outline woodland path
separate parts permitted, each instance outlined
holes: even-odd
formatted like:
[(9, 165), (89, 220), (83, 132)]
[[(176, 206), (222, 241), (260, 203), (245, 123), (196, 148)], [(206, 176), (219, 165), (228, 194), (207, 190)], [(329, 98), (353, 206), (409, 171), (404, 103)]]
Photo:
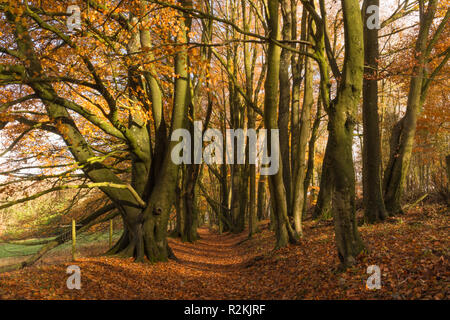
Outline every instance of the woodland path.
[(235, 272), (243, 268), (248, 259), (244, 252), (239, 248), (239, 244), (246, 240), (246, 233), (238, 235), (229, 234), (221, 235), (212, 233), (206, 228), (199, 228), (198, 232), (200, 239), (194, 243), (185, 243), (178, 241), (170, 241), (170, 245), (179, 261), (178, 262), (188, 268), (212, 273)]
[[(428, 206), (426, 210), (416, 209), (401, 217), (391, 219), (384, 223), (360, 227), (361, 234), (370, 252), (360, 256), (355, 266), (342, 273), (335, 273), (338, 262), (335, 245), (332, 221), (306, 221), (304, 230), (305, 236), (299, 244), (273, 251), (274, 235), (267, 227), (268, 220), (260, 225), (262, 231), (248, 241), (246, 231), (240, 234), (215, 234), (204, 228), (198, 229), (201, 239), (193, 243), (184, 243), (177, 239), (168, 238), (170, 245), (178, 259), (156, 264), (134, 263), (132, 259), (99, 256), (78, 259), (78, 261), (36, 266), (13, 272), (0, 274), (0, 299), (206, 299), (406, 299), (447, 299), (450, 295), (448, 288), (449, 252), (449, 218), (447, 206)], [(373, 291), (366, 288), (367, 266), (376, 264), (382, 271), (382, 289)], [(66, 267), (75, 264), (81, 268), (81, 290), (68, 290), (66, 284), (67, 278)]]
[[(169, 238), (169, 243), (178, 260), (171, 260), (167, 263), (147, 264), (134, 263), (129, 259), (124, 259), (105, 257), (97, 257), (81, 258), (75, 262), (55, 265), (44, 265), (10, 273), (9, 282), (3, 282), (0, 274), (0, 298), (8, 298), (9, 293), (5, 289), (9, 285), (8, 291), (14, 291), (17, 298), (17, 291), (22, 292), (28, 298), (42, 296), (42, 290), (51, 292), (46, 298), (66, 298), (127, 299), (244, 299), (249, 297), (258, 298), (264, 292), (271, 289), (273, 285), (272, 281), (265, 286), (261, 276), (255, 276), (255, 271), (250, 268), (255, 254), (249, 253), (243, 244), (247, 242), (247, 233), (235, 234), (228, 233), (220, 235), (211, 233), (207, 228), (200, 228), (198, 231), (201, 238), (194, 243), (185, 243), (177, 239)], [(65, 271), (66, 267), (74, 263), (81, 268), (82, 286), (81, 290), (69, 290), (65, 288), (65, 282), (68, 276)], [(13, 282), (21, 277), (29, 280), (21, 281), (21, 285)], [(36, 282), (39, 282), (39, 289), (35, 291)]]

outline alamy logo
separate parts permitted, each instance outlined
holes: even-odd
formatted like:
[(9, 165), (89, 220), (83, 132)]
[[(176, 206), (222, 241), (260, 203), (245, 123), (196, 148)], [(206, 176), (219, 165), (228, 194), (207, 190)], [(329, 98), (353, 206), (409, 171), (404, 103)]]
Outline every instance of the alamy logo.
[[(225, 164), (245, 164), (246, 150), (246, 138), (248, 138), (248, 163), (260, 166), (260, 175), (273, 175), (277, 173), (279, 169), (279, 134), (278, 129), (273, 129), (269, 131), (265, 129), (260, 129), (257, 134), (256, 129), (227, 129), (225, 138), (226, 142), (226, 148), (224, 148), (224, 139), (221, 131), (216, 129), (207, 129), (202, 136), (202, 121), (195, 121), (194, 124), (193, 150), (192, 147), (192, 140), (190, 132), (186, 129), (178, 129), (173, 132), (171, 136), (171, 141), (181, 141), (172, 149), (171, 156), (173, 163), (178, 164), (199, 164), (203, 161), (207, 164), (223, 164), (225, 159)], [(202, 152), (203, 142), (209, 142), (209, 143)], [(225, 150), (225, 158), (223, 154)]]
[(381, 274), (380, 267), (376, 265), (369, 265), (367, 269), (367, 273), (372, 275), (368, 278), (366, 282), (366, 286), (369, 290), (380, 289), (381, 289)]
[(66, 273), (71, 274), (68, 278), (66, 282), (67, 288), (71, 290), (76, 289), (81, 289), (81, 274), (80, 267), (75, 265), (71, 265), (67, 267), (66, 272)]
[(81, 11), (79, 6), (77, 5), (69, 5), (67, 9), (66, 13), (71, 15), (67, 18), (66, 24), (69, 32), (71, 32), (75, 30), (81, 30)]
[(371, 5), (367, 7), (366, 12), (367, 14), (371, 14), (367, 19), (367, 28), (370, 30), (376, 29), (380, 29), (379, 12), (379, 7), (376, 5)]

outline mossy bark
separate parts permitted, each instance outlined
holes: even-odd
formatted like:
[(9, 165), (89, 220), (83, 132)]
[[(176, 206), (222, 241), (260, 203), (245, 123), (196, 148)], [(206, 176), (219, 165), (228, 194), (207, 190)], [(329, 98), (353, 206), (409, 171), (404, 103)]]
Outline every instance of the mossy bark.
[(342, 0), (342, 4), (345, 35), (345, 51), (344, 64), (342, 72), (342, 79), (339, 85), (336, 98), (328, 109), (329, 121), (329, 135), (327, 145), (327, 149), (330, 159), (330, 174), (333, 186), (332, 199), (332, 206), (335, 230), (335, 238), (342, 270), (356, 263), (356, 256), (363, 250), (364, 246), (357, 229), (355, 203), (355, 176), (352, 152), (353, 134), (356, 111), (359, 104), (363, 79), (364, 56), (363, 37), (363, 27), (358, 0)]
[[(267, 139), (269, 152), (279, 151), (279, 148), (275, 148), (271, 143), (271, 129), (278, 129), (277, 122), (278, 100), (279, 74), (281, 49), (273, 40), (280, 40), (279, 19), (279, 0), (268, 0), (268, 29), (270, 39), (267, 52), (267, 73), (265, 82), (264, 119), (265, 126), (268, 130), (268, 135)], [(274, 214), (273, 215), (275, 224), (276, 242), (276, 249), (285, 246), (290, 242), (297, 242), (298, 236), (289, 224), (286, 197), (286, 192), (283, 180), (283, 164), (280, 160), (278, 172), (269, 176), (269, 186)]]
[(437, 8), (437, 0), (429, 0), (426, 12), (422, 2), (421, 6), (420, 23), (419, 32), (415, 46), (415, 64), (413, 68), (413, 73), (410, 82), (406, 111), (404, 116), (396, 123), (392, 131), (390, 142), (390, 152), (389, 161), (386, 168), (383, 181), (385, 206), (390, 215), (394, 215), (402, 212), (401, 201), (403, 191), (409, 167), (416, 129), (417, 119), (425, 99), (424, 80), (424, 76), (425, 68), (429, 54), (428, 49), (428, 37)]
[[(93, 182), (105, 184), (100, 189), (105, 193), (122, 216), (124, 224), (124, 234), (109, 252), (135, 257), (138, 262), (147, 258), (151, 261), (165, 260), (171, 256), (166, 237), (168, 218), (174, 199), (178, 170), (178, 166), (171, 161), (170, 152), (177, 142), (168, 143), (160, 90), (152, 67), (148, 68), (130, 64), (128, 71), (128, 89), (131, 103), (139, 101), (143, 103), (144, 107), (150, 109), (141, 95), (147, 89), (151, 101), (155, 130), (155, 147), (153, 151), (150, 137), (151, 126), (137, 113), (131, 112), (128, 121), (119, 120), (117, 102), (97, 72), (96, 65), (91, 62), (89, 56), (80, 54), (80, 58), (95, 85), (95, 89), (108, 105), (110, 111), (105, 120), (98, 118), (92, 113), (87, 112), (73, 101), (59, 95), (51, 81), (34, 81), (28, 84), (43, 104), (50, 119), (55, 125), (55, 130), (61, 137), (86, 177)], [(74, 110), (125, 145), (131, 154), (132, 164), (131, 188), (115, 188), (111, 185), (126, 185), (126, 183), (108, 167), (101, 162), (80, 131), (68, 110)], [(25, 67), (28, 76), (45, 79), (45, 71), (37, 54), (32, 40), (22, 19), (18, 19), (12, 12), (8, 12), (7, 19), (14, 29), (18, 52), (28, 57)], [(187, 47), (182, 47), (175, 59), (176, 63), (175, 70), (179, 77), (175, 79), (174, 107), (172, 113), (172, 131), (183, 127), (183, 120), (186, 116), (186, 99), (188, 83), (187, 58)], [(128, 48), (130, 54), (140, 51), (144, 51), (151, 56), (151, 50), (139, 50), (150, 48), (149, 30), (145, 26), (145, 16), (131, 32)], [(33, 15), (42, 27), (60, 36), (67, 45), (78, 51), (77, 45), (60, 32), (44, 21), (39, 21), (39, 16)], [(187, 37), (183, 22), (189, 23), (189, 16), (185, 15), (179, 35), (179, 43), (187, 43)], [(182, 1), (182, 6), (191, 6), (186, 2)], [(146, 6), (141, 1), (141, 10)], [(130, 20), (136, 19), (130, 14)]]

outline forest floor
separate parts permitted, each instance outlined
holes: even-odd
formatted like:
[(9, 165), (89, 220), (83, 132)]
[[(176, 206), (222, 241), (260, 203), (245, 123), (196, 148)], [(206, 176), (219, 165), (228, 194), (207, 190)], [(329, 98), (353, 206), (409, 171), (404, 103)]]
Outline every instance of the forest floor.
[[(194, 243), (183, 243), (176, 239), (169, 239), (170, 245), (179, 260), (153, 264), (135, 264), (132, 260), (106, 257), (87, 257), (71, 262), (37, 266), (18, 271), (0, 274), (0, 299), (449, 299), (449, 253), (450, 243), (448, 206), (430, 205), (423, 208), (417, 207), (409, 210), (406, 214), (375, 225), (362, 225), (359, 229), (368, 251), (360, 255), (355, 266), (343, 273), (335, 272), (338, 264), (332, 221), (306, 221), (304, 225), (304, 237), (299, 244), (273, 251), (274, 235), (268, 228), (268, 221), (263, 221), (260, 226), (262, 231), (247, 241), (247, 233), (217, 235), (204, 228), (198, 229), (201, 239)], [(69, 290), (66, 286), (67, 275), (66, 268), (74, 263), (81, 268), (81, 290)], [(369, 276), (366, 272), (369, 265), (378, 265), (381, 270), (381, 290), (370, 290), (366, 288), (366, 281)]]

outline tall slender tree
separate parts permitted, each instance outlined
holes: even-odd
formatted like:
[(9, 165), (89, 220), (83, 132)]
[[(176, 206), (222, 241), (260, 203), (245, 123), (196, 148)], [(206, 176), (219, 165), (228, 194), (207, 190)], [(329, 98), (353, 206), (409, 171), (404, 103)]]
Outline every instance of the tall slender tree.
[(382, 190), (381, 169), (381, 147), (378, 108), (378, 64), (379, 56), (378, 33), (377, 26), (370, 25), (371, 14), (366, 10), (370, 6), (375, 6), (379, 7), (379, 0), (365, 0), (362, 7), (364, 26), (364, 47), (365, 69), (363, 84), (363, 170), (363, 194), (365, 220), (370, 223), (385, 219), (387, 215), (384, 205)]

